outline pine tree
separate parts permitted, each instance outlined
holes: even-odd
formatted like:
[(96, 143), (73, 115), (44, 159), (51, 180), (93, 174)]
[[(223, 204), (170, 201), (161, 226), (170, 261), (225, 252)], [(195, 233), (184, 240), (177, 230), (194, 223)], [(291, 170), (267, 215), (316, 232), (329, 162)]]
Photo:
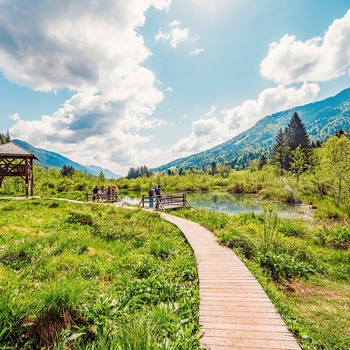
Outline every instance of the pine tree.
[[(296, 111), (292, 117), (289, 123), (284, 132), (280, 129), (278, 134), (277, 134), (275, 147), (274, 145), (273, 150), (272, 160), (280, 167), (282, 175), (284, 170), (291, 170), (291, 164), (293, 161), (292, 152), (298, 148), (304, 153), (305, 165), (309, 165), (311, 164), (310, 153), (311, 145), (305, 126), (302, 122)], [(307, 167), (305, 166), (305, 170)]]
[(11, 137), (9, 133), (9, 131), (5, 132), (7, 133), (0, 133), (0, 144), (3, 144), (11, 141)]
[(63, 165), (62, 170), (61, 168), (60, 172), (62, 175), (63, 176), (70, 176), (74, 174), (75, 170), (72, 166), (69, 166)]
[(300, 145), (303, 150), (307, 150), (310, 149), (310, 142), (306, 129), (305, 125), (302, 122), (297, 112), (296, 111), (291, 119), (291, 120), (286, 129), (285, 138), (286, 136), (286, 142), (292, 152), (294, 150)]
[(281, 174), (287, 169), (287, 165), (286, 161), (289, 153), (289, 148), (286, 143), (285, 135), (286, 133), (286, 129), (283, 133), (283, 131), (281, 127), (276, 137), (276, 143), (273, 148), (273, 152), (272, 157), (273, 162), (277, 164), (281, 170)]
[(263, 167), (263, 166), (267, 164), (267, 156), (266, 158), (265, 154), (263, 154), (259, 157), (258, 162), (258, 168), (260, 171)]

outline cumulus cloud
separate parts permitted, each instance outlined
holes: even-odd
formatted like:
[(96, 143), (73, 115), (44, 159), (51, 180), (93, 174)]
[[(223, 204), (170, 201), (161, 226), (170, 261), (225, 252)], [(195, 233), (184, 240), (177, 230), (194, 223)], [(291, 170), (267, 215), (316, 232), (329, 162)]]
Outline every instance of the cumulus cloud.
[(151, 5), (160, 10), (168, 10), (171, 0), (107, 0), (103, 2), (82, 2), (78, 0), (64, 0), (57, 2), (50, 2), (43, 0), (28, 2), (25, 7), (20, 0), (1, 0), (0, 5), (0, 69), (8, 80), (38, 91), (53, 91), (68, 87), (75, 95), (65, 102), (62, 108), (50, 116), (43, 116), (34, 121), (12, 119), (16, 122), (10, 131), (13, 136), (30, 142), (36, 146), (62, 152), (66, 156), (78, 161), (83, 153), (83, 164), (91, 163), (99, 149), (99, 165), (111, 168), (117, 172), (125, 171), (122, 160), (137, 161), (137, 146), (151, 141), (151, 137), (141, 137), (137, 134), (140, 129), (160, 127), (163, 122), (150, 118), (156, 107), (164, 96), (156, 87), (157, 83), (153, 72), (141, 66), (150, 54), (137, 30), (141, 26), (145, 24), (145, 12)]
[(10, 114), (9, 119), (10, 119), (14, 121), (16, 121), (20, 120), (20, 116), (19, 113), (16, 113), (11, 115)]
[[(304, 42), (297, 40), (295, 36), (286, 34), (277, 42), (271, 43), (267, 57), (261, 62), (260, 71), (264, 77), (280, 84), (276, 87), (263, 90), (255, 100), (248, 100), (233, 108), (221, 111), (221, 116), (213, 116), (211, 110), (202, 118), (192, 123), (192, 130), (189, 136), (181, 139), (169, 149), (169, 156), (173, 158), (184, 157), (213, 147), (235, 136), (253, 126), (260, 119), (270, 114), (312, 102), (321, 90), (317, 83), (331, 80), (350, 73), (350, 9), (343, 18), (335, 20), (322, 37), (312, 38)], [(283, 84), (293, 84), (303, 82), (300, 88), (292, 87), (287, 87)]]
[(198, 40), (198, 36), (191, 35), (189, 28), (181, 28), (181, 24), (179, 20), (175, 20), (169, 24), (170, 31), (164, 34), (160, 28), (158, 34), (154, 37), (157, 42), (161, 40), (165, 41), (165, 42), (169, 41), (171, 47), (175, 48), (177, 47), (179, 43), (186, 41), (191, 40), (193, 41)]
[(211, 147), (212, 145), (216, 145), (220, 137), (219, 132), (220, 134), (222, 123), (218, 119), (214, 118), (210, 118), (208, 119), (200, 119), (192, 123), (192, 130), (191, 134), (187, 137), (183, 138), (173, 145), (168, 152), (171, 158), (178, 158), (192, 154)]
[(313, 38), (304, 42), (299, 40), (293, 35), (284, 35), (279, 42), (274, 42), (270, 45), (267, 57), (262, 62), (260, 68), (261, 74), (265, 77), (278, 83), (289, 84), (297, 82), (319, 82), (332, 80), (346, 74), (350, 64), (350, 9), (343, 18), (335, 20), (322, 37)]
[[(189, 136), (181, 139), (169, 149), (169, 157), (174, 158), (183, 157), (208, 149), (226, 141), (253, 126), (257, 121), (266, 116), (273, 113), (291, 108), (298, 105), (302, 105), (313, 101), (319, 91), (319, 86), (316, 84), (303, 84), (300, 89), (292, 88), (287, 88), (281, 85), (275, 88), (266, 89), (261, 92), (256, 100), (249, 100), (234, 108), (221, 111), (221, 117), (202, 118), (192, 123), (192, 130)], [(212, 106), (206, 116), (211, 116), (215, 110), (215, 106)]]

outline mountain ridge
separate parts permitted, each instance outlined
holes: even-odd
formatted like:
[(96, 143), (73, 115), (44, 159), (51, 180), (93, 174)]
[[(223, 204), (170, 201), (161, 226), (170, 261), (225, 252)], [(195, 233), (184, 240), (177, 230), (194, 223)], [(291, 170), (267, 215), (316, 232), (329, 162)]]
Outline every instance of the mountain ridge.
[(121, 175), (115, 174), (109, 170), (93, 165), (83, 165), (79, 163), (73, 161), (68, 158), (63, 156), (58, 153), (46, 150), (41, 148), (37, 148), (24, 141), (17, 139), (11, 141), (29, 152), (33, 154), (39, 159), (38, 163), (42, 165), (44, 168), (55, 167), (61, 169), (64, 165), (71, 166), (76, 170), (90, 174), (96, 176), (98, 176), (102, 170), (107, 180), (108, 179), (121, 177)]
[(177, 159), (152, 169), (154, 171), (165, 171), (170, 168), (174, 167), (186, 169), (193, 167), (202, 168), (209, 165), (213, 162), (224, 163), (229, 163), (233, 167), (237, 166), (244, 167), (249, 160), (256, 159), (262, 153), (269, 153), (272, 147), (275, 142), (275, 138), (280, 128), (284, 129), (289, 122), (294, 112), (297, 112), (304, 124), (309, 135), (311, 141), (322, 140), (334, 134), (337, 130), (342, 129), (346, 131), (350, 131), (350, 87), (335, 95), (327, 98), (323, 100), (296, 107), (283, 111), (271, 114), (259, 120), (254, 126), (223, 143), (204, 151), (185, 157)]

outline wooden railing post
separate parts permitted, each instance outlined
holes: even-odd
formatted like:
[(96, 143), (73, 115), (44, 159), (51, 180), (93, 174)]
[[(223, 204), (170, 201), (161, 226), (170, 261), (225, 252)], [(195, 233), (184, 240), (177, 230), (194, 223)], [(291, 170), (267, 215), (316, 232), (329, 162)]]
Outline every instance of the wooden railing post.
[(139, 203), (138, 207), (140, 207), (140, 205), (143, 209), (144, 207), (144, 195), (142, 195), (142, 197)]

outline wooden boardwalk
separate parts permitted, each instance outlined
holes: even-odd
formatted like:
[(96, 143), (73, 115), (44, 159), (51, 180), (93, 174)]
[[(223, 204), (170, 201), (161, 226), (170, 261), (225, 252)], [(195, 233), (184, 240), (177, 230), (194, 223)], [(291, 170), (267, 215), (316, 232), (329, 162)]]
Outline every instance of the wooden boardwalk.
[(165, 219), (179, 227), (192, 247), (196, 258), (199, 278), (200, 299), (199, 312), (199, 321), (201, 325), (201, 330), (204, 334), (201, 340), (206, 349), (215, 350), (226, 350), (230, 349), (241, 350), (255, 349), (300, 350), (300, 346), (288, 330), (284, 322), (260, 285), (250, 272), (231, 249), (219, 245), (214, 235), (198, 224), (167, 214), (161, 213)]
[(150, 208), (150, 197), (143, 194), (138, 206), (144, 209), (149, 210), (161, 210), (165, 212), (167, 210), (173, 210), (178, 209), (184, 207), (192, 207), (188, 201), (185, 193), (181, 194), (168, 194), (157, 197), (156, 195), (154, 198), (154, 206)]

